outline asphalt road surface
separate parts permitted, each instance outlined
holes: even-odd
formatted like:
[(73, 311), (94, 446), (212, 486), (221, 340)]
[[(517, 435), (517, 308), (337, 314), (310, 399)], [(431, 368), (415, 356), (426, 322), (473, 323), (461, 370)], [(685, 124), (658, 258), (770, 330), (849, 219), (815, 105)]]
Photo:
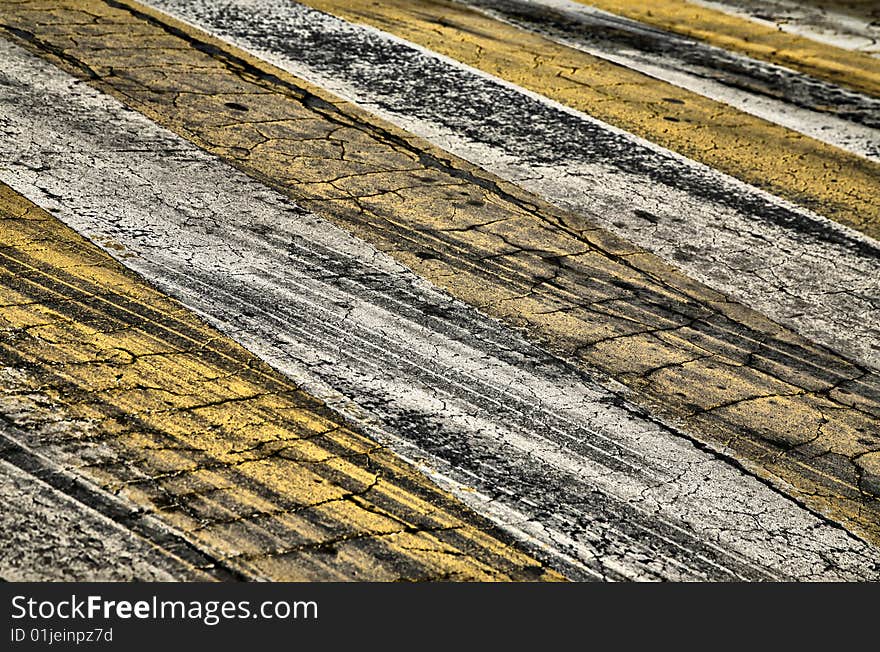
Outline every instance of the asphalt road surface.
[(880, 35), (870, 2), (662, 1), (646, 5), (622, 0), (306, 0), (4, 0), (0, 5), (0, 472), (0, 578), (10, 580), (710, 580), (880, 580)]

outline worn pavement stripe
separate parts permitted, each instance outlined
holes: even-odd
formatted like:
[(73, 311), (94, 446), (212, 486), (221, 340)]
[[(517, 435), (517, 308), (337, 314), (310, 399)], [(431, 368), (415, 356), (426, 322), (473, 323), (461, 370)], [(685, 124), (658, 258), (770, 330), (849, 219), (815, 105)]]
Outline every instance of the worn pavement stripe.
[[(223, 565), (249, 577), (277, 579), (481, 579), (527, 579), (554, 578), (535, 561), (496, 538), (489, 523), (474, 515), (377, 443), (342, 426), (335, 415), (264, 364), (120, 267), (108, 256), (4, 185), (0, 187), (0, 305), (2, 366), (19, 371), (15, 386), (3, 388), (17, 402), (5, 417), (20, 429), (24, 447), (124, 498), (163, 521)], [(39, 428), (47, 410), (27, 408), (34, 396), (38, 406), (50, 405), (56, 428)]]
[[(544, 197), (584, 215), (666, 259), (699, 280), (811, 338), (873, 368), (880, 368), (880, 276), (877, 272), (880, 250), (877, 243), (817, 216), (795, 208), (732, 179), (613, 130), (581, 114), (510, 87), (479, 72), (431, 54), (368, 27), (357, 26), (300, 5), (269, 2), (199, 3), (156, 0), (187, 18), (302, 78), (308, 79), (459, 156)], [(360, 53), (356, 60), (346, 55), (351, 50)]]
[[(572, 0), (465, 0), (466, 4), (524, 29), (528, 29), (573, 47), (734, 107), (739, 110), (796, 131), (815, 139), (877, 161), (880, 157), (880, 100), (866, 96), (776, 65), (767, 63), (601, 11)], [(183, 4), (191, 14), (196, 5)], [(275, 3), (276, 8), (292, 7)]]
[(627, 0), (577, 0), (583, 3), (663, 29), (700, 39), (710, 44), (795, 69), (810, 75), (880, 98), (880, 60), (865, 53), (843, 49), (781, 30), (776, 26), (763, 25), (754, 21), (684, 0), (654, 0), (650, 3), (634, 3)]
[[(165, 558), (165, 568), (174, 570), (176, 579), (236, 581), (244, 579), (242, 573), (188, 541), (182, 534), (136, 504), (92, 482), (28, 446), (26, 440), (41, 441), (56, 439), (59, 431), (79, 430), (82, 438), (94, 430), (93, 423), (83, 420), (71, 419), (64, 409), (43, 395), (31, 391), (22, 381), (30, 377), (24, 368), (4, 367), (0, 373), (0, 459), (32, 478), (31, 483), (48, 486), (41, 493), (56, 492), (55, 505), (66, 503), (74, 514), (85, 512), (83, 518), (93, 521), (95, 512), (126, 534), (130, 548), (128, 552), (119, 548), (118, 553), (124, 558), (142, 553), (147, 545), (155, 546), (151, 557)], [(20, 534), (22, 538), (16, 543), (8, 534), (3, 545), (21, 550), (14, 554), (26, 558), (41, 548), (35, 540), (26, 543), (28, 537), (39, 536), (40, 528), (29, 523)], [(78, 568), (76, 560), (67, 559), (63, 555), (54, 561), (55, 572), (69, 574)], [(64, 515), (56, 515), (48, 520), (64, 521)], [(72, 533), (70, 544), (76, 545), (76, 534)], [(61, 529), (57, 534), (63, 537), (69, 536)], [(84, 561), (91, 557), (83, 550)]]
[[(533, 34), (529, 34), (455, 4), (394, 2), (366, 6), (367, 15), (355, 10), (360, 5), (332, 0), (316, 0), (312, 5), (376, 25), (585, 112), (766, 189), (876, 237), (880, 230), (880, 208), (873, 199), (880, 187), (880, 165), (719, 103)], [(32, 0), (24, 4), (3, 7), (9, 25), (27, 28), (28, 20), (56, 20), (55, 3), (44, 0)], [(54, 34), (53, 41), (59, 46), (69, 42), (53, 25), (43, 25), (38, 31)], [(68, 0), (63, 6), (75, 7), (79, 1), (92, 8), (95, 0)], [(84, 40), (81, 34), (78, 42), (88, 50), (96, 44), (95, 38)], [(129, 52), (123, 38), (115, 57)], [(40, 7), (49, 16), (38, 19)], [(461, 28), (449, 26), (452, 19)]]
[(129, 530), (17, 467), (0, 458), (0, 498), (4, 506), (0, 513), (0, 530), (3, 544), (0, 548), (0, 577), (4, 581), (172, 581), (209, 579), (210, 575), (196, 570), (169, 553), (154, 546)]
[(625, 389), (609, 381), (604, 385), (528, 344), (507, 329), (438, 291), (391, 259), (160, 128), (32, 56), (13, 48), (6, 52), (6, 80), (17, 96), (3, 101), (9, 115), (29, 106), (26, 118), (16, 118), (23, 134), (40, 133), (37, 140), (13, 137), (21, 156), (3, 175), (117, 257), (206, 318), (408, 458), (417, 459), (458, 496), (522, 540), (533, 542), (551, 562), (574, 578), (645, 579), (821, 579), (872, 578), (880, 575), (880, 554), (757, 480), (727, 459), (692, 444), (683, 434), (629, 404)]
[[(226, 43), (151, 10), (115, 7), (95, 0), (87, 3), (91, 14), (36, 14), (33, 28), (50, 41), (72, 30), (97, 35), (100, 44), (80, 35), (80, 44), (62, 52), (25, 30), (15, 31), (22, 42), (205, 148), (297, 199), (301, 206), (334, 220), (469, 304), (528, 331), (529, 337), (585, 367), (596, 367), (629, 385), (640, 403), (654, 405), (699, 439), (730, 452), (767, 480), (871, 540), (880, 540), (880, 438), (877, 434), (880, 390), (877, 374), (804, 339), (685, 276), (640, 249), (600, 229), (584, 217), (562, 211)], [(117, 49), (136, 31), (142, 35), (138, 49)]]
[[(874, 198), (880, 194), (880, 164), (844, 151), (691, 92), (507, 24), (456, 3), (443, 0), (390, 0), (379, 4), (368, 0), (310, 0), (301, 3), (357, 23), (366, 23), (556, 101), (776, 194), (874, 237), (880, 237), (880, 204)], [(229, 7), (227, 2), (219, 2), (216, 7)]]
[(880, 56), (880, 5), (874, 0), (768, 0), (722, 0), (718, 1), (690, 0), (696, 4), (743, 17), (788, 32), (841, 48), (861, 51), (875, 56)]

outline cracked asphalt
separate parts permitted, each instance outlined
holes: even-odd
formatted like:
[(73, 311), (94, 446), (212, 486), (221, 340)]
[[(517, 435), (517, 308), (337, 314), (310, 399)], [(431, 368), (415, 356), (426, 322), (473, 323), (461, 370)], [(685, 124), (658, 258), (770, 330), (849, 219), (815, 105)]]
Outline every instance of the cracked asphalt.
[(0, 575), (3, 579), (592, 580), (876, 580), (880, 575), (880, 352), (876, 66), (857, 17), (832, 21), (839, 37), (817, 37), (814, 26), (778, 31), (774, 54), (754, 48), (770, 39), (765, 19), (716, 3), (664, 2), (650, 19), (623, 3), (550, 0), (289, 3), (182, 0), (6, 0), (0, 7), (0, 465), (5, 510)]
[[(716, 172), (541, 99), (528, 96), (464, 66), (457, 66), (412, 46), (299, 5), (274, 6), (271, 2), (236, 3), (233, 11), (214, 2), (181, 4), (187, 18), (200, 21), (234, 42), (256, 50), (281, 68), (319, 82), (334, 92), (482, 168), (588, 218), (671, 262), (694, 278), (737, 299), (802, 334), (876, 368), (880, 365), (880, 313), (876, 310), (880, 289), (876, 273), (878, 253), (876, 243), (811, 212), (785, 203)], [(179, 6), (163, 0), (163, 8)], [(346, 55), (357, 50), (357, 60)]]

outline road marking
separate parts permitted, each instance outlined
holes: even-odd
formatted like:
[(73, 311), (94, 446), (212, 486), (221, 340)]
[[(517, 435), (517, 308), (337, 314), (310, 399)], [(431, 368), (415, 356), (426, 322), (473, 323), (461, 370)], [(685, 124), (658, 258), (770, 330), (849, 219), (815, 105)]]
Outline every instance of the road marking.
[[(162, 0), (164, 8), (184, 11), (183, 16), (301, 78), (306, 79), (487, 170), (589, 218), (667, 260), (700, 281), (735, 298), (780, 323), (863, 364), (880, 368), (880, 313), (874, 307), (880, 302), (879, 249), (877, 243), (711, 170), (612, 129), (592, 119), (443, 58), (439, 58), (369, 27), (357, 26), (300, 5), (268, 2), (185, 4)], [(357, 61), (344, 53), (358, 51)]]
[[(529, 333), (530, 337), (584, 366), (602, 370), (636, 390), (638, 401), (657, 406), (693, 435), (736, 456), (764, 478), (872, 541), (880, 540), (878, 461), (875, 453), (880, 379), (877, 374), (819, 347), (687, 277), (581, 217), (561, 211), (425, 143), (232, 46), (150, 9), (125, 9), (92, 0), (79, 22), (100, 36), (96, 46), (83, 37), (56, 56), (51, 47), (78, 23), (65, 16), (66, 28), (41, 13), (28, 19), (38, 34), (6, 27), (31, 47), (157, 121), (299, 201), (299, 205), (328, 218), (378, 247), (454, 296)], [(166, 45), (158, 48), (119, 49), (133, 29)], [(177, 47), (167, 50), (167, 37), (175, 37)]]
[(880, 16), (880, 9), (873, 0), (859, 2), (827, 0), (817, 5), (789, 0), (725, 0), (719, 1), (689, 0), (696, 4), (754, 21), (764, 25), (840, 48), (861, 51), (876, 56), (880, 55), (880, 28), (877, 21)]
[(0, 548), (0, 577), (5, 581), (159, 581), (208, 580), (210, 575), (197, 571), (167, 552), (157, 548), (126, 529), (0, 458), (0, 498), (3, 502), (0, 518), (3, 544)]
[[(876, 161), (880, 158), (880, 101), (777, 65), (770, 64), (598, 10), (573, 0), (465, 0), (468, 5), (499, 19), (583, 51), (733, 107), (744, 112), (793, 130), (820, 141)], [(227, 21), (239, 22), (246, 12), (218, 14)], [(181, 7), (191, 16), (198, 11), (199, 4), (187, 3)], [(276, 12), (290, 11), (298, 5), (276, 5)]]
[(875, 577), (880, 553), (827, 523), (720, 457), (693, 445), (679, 433), (629, 404), (625, 390), (612, 382), (606, 388), (432, 287), (391, 259), (289, 201), (40, 60), (8, 46), (3, 50), (8, 149), (0, 165), (5, 177), (112, 254), (317, 395), (409, 459), (416, 459), (461, 499), (535, 547), (574, 578), (681, 579), (834, 579)]
[(341, 425), (333, 413), (219, 333), (201, 324), (191, 313), (144, 284), (94, 246), (8, 188), (0, 184), (0, 275), (1, 365), (19, 370), (17, 393), (33, 397), (61, 418), (49, 436), (27, 423), (41, 416), (20, 403), (17, 417), (29, 448), (155, 515), (222, 564), (250, 577), (276, 579), (554, 579), (555, 575), (493, 536), (488, 524), (436, 488), (385, 448)]
[(454, 3), (399, 0), (377, 3), (368, 0), (310, 0), (302, 3), (357, 23), (366, 23), (549, 98), (750, 183), (876, 238), (880, 237), (880, 204), (873, 200), (880, 192), (880, 165), (682, 89), (508, 25)]
[(657, 27), (699, 39), (716, 46), (736, 51), (760, 59), (795, 69), (805, 73), (880, 98), (880, 61), (866, 53), (857, 52), (836, 47), (781, 30), (776, 25), (769, 26), (684, 0), (653, 0), (649, 5), (621, 0), (579, 0), (577, 1)]

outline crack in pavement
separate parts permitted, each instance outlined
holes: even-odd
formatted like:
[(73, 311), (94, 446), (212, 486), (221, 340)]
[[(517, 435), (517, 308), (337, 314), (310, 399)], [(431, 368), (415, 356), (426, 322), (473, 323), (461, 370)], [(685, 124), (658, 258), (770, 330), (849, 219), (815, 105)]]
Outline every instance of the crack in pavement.
[[(575, 578), (692, 579), (865, 578), (877, 575), (877, 551), (817, 512), (810, 501), (796, 502), (727, 454), (694, 442), (687, 434), (631, 403), (634, 395), (615, 382), (571, 366), (434, 287), (386, 255), (48, 65), (19, 51), (18, 59), (39, 70), (41, 107), (39, 143), (23, 143), (18, 155), (38, 165), (12, 166), (15, 184), (116, 257), (323, 400), (527, 546), (537, 558)], [(107, 379), (124, 414), (92, 405), (94, 391), (66, 389), (66, 405), (91, 415), (106, 441), (135, 452), (119, 463), (112, 448), (104, 459), (72, 462), (111, 489), (154, 506), (183, 531), (235, 549), (238, 561), (284, 557), (299, 547), (344, 540), (346, 550), (365, 540), (403, 540), (410, 553), (423, 549), (372, 495), (365, 508), (378, 520), (363, 537), (348, 532), (302, 544), (289, 528), (316, 511), (353, 509), (353, 503), (339, 497), (362, 492), (376, 479), (374, 459), (385, 451), (364, 440), (341, 447), (333, 441), (350, 435), (324, 419), (278, 445), (277, 428), (290, 428), (275, 403), (291, 393), (277, 378), (270, 394), (231, 382), (247, 369), (235, 356), (219, 368), (196, 366), (184, 375), (186, 391), (170, 382), (171, 393), (144, 389), (158, 373), (175, 378), (177, 350), (209, 352), (207, 332), (194, 339), (169, 329), (161, 341), (175, 345), (167, 356), (142, 355), (143, 344), (113, 341), (112, 350), (129, 349)], [(68, 301), (57, 310), (76, 322), (123, 334), (118, 323), (161, 321), (162, 309), (121, 303)], [(274, 493), (252, 476), (260, 469), (292, 466), (345, 490), (301, 500), (301, 487)], [(637, 275), (606, 275), (605, 287), (646, 296), (681, 296), (671, 287), (643, 288)], [(40, 386), (52, 389), (64, 377), (92, 377), (97, 371), (61, 362), (57, 367), (39, 366)], [(231, 395), (223, 409), (186, 410), (192, 396)], [(2, 303), (33, 304), (26, 274), (9, 281), (18, 294)], [(53, 288), (71, 288), (66, 276), (82, 271), (58, 261)], [(108, 284), (76, 282), (76, 296), (92, 297)], [(698, 316), (678, 317), (679, 305), (666, 328), (696, 327)], [(458, 222), (492, 228), (492, 221), (461, 211)], [(460, 529), (436, 523), (418, 529), (455, 537)], [(42, 327), (11, 330), (24, 343), (39, 337)], [(182, 418), (188, 419), (186, 437), (162, 434)], [(119, 436), (116, 420), (122, 416), (137, 435)], [(808, 377), (836, 368), (832, 360), (823, 368), (808, 366)], [(285, 459), (289, 440), (301, 446), (294, 460)], [(573, 257), (597, 254), (590, 245), (581, 243)], [(499, 197), (486, 197), (473, 209), (499, 205)], [(607, 313), (616, 297), (597, 297)], [(502, 230), (500, 241), (517, 242), (516, 234)], [(857, 377), (845, 364), (837, 380)], [(235, 528), (245, 522), (249, 530), (243, 541)], [(92, 340), (69, 334), (56, 342)], [(345, 465), (349, 473), (338, 476), (334, 465)], [(633, 304), (641, 316), (657, 313)], [(239, 424), (233, 434), (223, 423)]]

